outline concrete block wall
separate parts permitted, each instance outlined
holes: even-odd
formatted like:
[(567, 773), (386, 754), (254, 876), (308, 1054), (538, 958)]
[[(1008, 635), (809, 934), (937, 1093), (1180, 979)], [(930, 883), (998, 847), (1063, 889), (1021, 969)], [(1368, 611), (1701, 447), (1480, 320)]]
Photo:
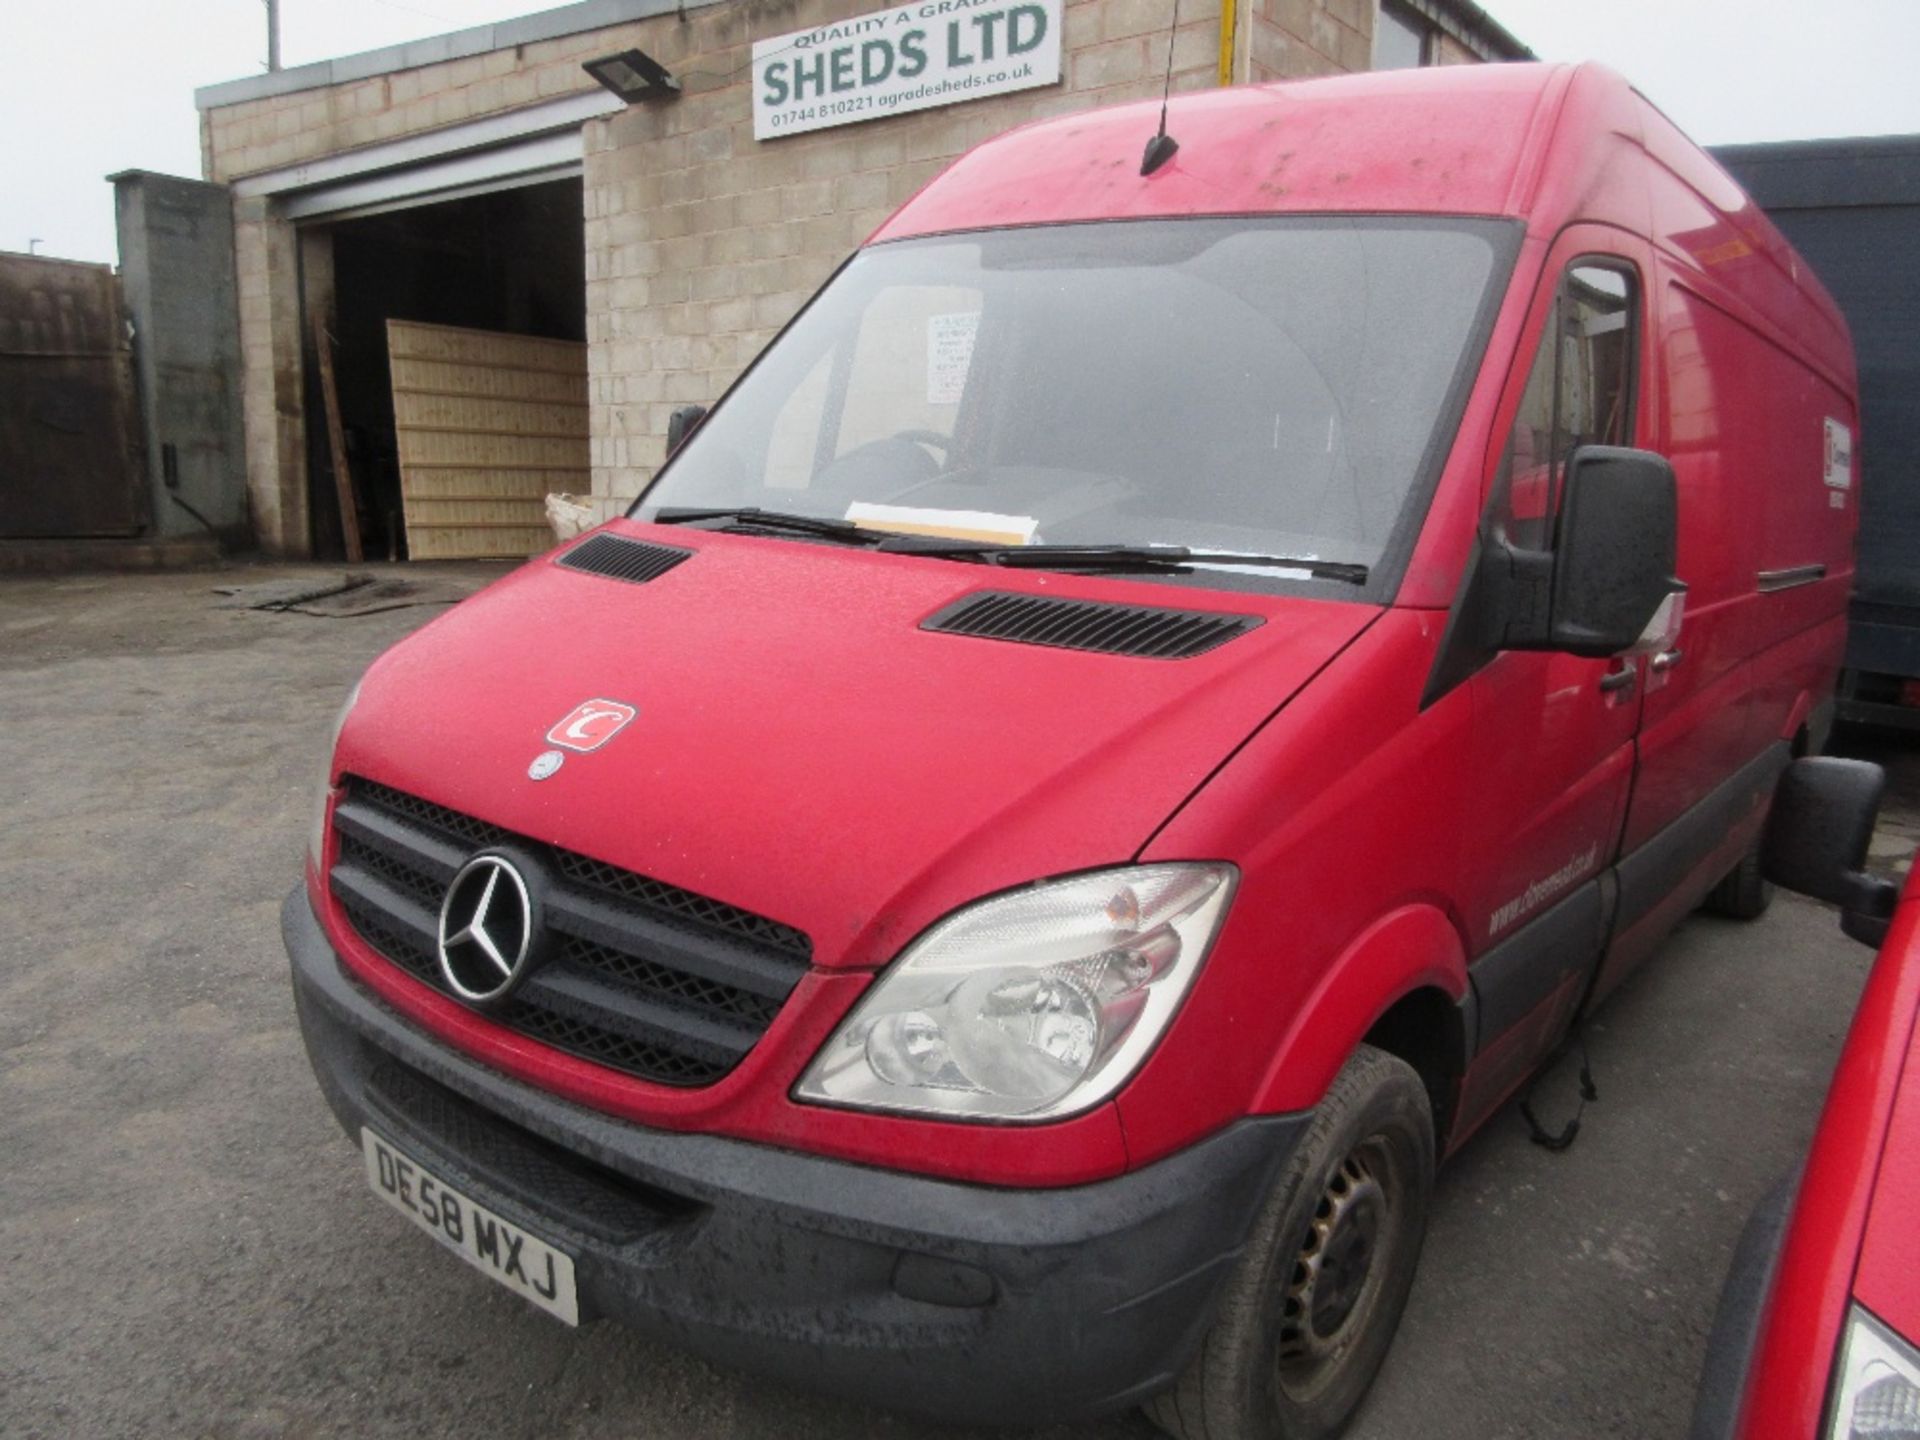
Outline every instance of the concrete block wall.
[(1361, 71), (1370, 68), (1376, 0), (1247, 0), (1241, 23), (1245, 30), (1245, 78), (1257, 83)]
[(263, 97), (202, 112), (203, 146), (206, 178), (222, 181), (431, 130), (596, 88), (580, 62), (633, 44), (646, 23), (562, 37), (336, 85)]
[(247, 489), (256, 537), (269, 554), (303, 555), (308, 551), (300, 307), (296, 233), (292, 225), (272, 214), (268, 200), (242, 197), (234, 202), (234, 260), (238, 299)]
[[(245, 542), (249, 529), (245, 475), (231, 195), (223, 186), (134, 170), (113, 176), (123, 294), (135, 331), (135, 358), (155, 533), (166, 536), (197, 534), (203, 523), (227, 542)], [(168, 454), (174, 461), (169, 485)]]

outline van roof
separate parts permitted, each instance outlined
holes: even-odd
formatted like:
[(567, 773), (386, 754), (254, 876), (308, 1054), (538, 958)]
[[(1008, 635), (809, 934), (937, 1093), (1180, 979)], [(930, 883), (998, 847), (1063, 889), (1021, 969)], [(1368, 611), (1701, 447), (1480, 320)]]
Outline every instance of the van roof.
[(872, 241), (1004, 226), (1196, 215), (1318, 213), (1417, 213), (1511, 217), (1546, 237), (1581, 219), (1623, 226), (1733, 286), (1749, 299), (1782, 341), (1792, 337), (1838, 381), (1851, 385), (1853, 362), (1844, 319), (1818, 280), (1759, 209), (1718, 164), (1618, 75), (1599, 64), (1510, 63), (1432, 67), (1218, 89), (1173, 97), (1166, 125), (1180, 149), (1153, 175), (1140, 174), (1142, 151), (1159, 126), (1160, 101), (1148, 100), (1039, 121), (995, 137), (962, 156), (875, 232)]
[(1159, 125), (1158, 99), (1056, 117), (1012, 130), (971, 150), (909, 204), (876, 238), (994, 225), (1219, 213), (1378, 211), (1503, 215), (1521, 214), (1515, 181), (1524, 161), (1538, 156), (1533, 140), (1553, 99), (1563, 92), (1574, 67), (1539, 64), (1500, 64), (1400, 70), (1253, 86), (1238, 86), (1174, 96), (1168, 107), (1168, 130), (1181, 146), (1175, 158), (1152, 176), (1139, 175), (1142, 150)]

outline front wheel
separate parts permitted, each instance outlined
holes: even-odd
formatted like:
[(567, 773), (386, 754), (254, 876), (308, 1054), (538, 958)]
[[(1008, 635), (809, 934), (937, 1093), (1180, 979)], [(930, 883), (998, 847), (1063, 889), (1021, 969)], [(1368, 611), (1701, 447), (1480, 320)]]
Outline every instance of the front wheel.
[(1410, 1065), (1382, 1051), (1362, 1045), (1337, 1077), (1257, 1220), (1203, 1347), (1173, 1389), (1147, 1404), (1149, 1418), (1180, 1440), (1320, 1440), (1344, 1429), (1384, 1359), (1410, 1290), (1424, 1235), (1435, 1164), (1433, 1116), (1425, 1087)]

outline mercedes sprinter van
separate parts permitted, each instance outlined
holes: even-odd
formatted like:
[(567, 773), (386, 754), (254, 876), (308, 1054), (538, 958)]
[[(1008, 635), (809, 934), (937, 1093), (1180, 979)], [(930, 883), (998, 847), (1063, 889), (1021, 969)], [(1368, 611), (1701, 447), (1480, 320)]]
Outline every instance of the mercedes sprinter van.
[(1846, 325), (1815, 278), (1725, 173), (1621, 79), (1597, 67), (1500, 64), (1220, 90), (1158, 102), (1052, 119), (984, 143), (934, 179), (862, 247), (681, 441), (626, 516), (512, 574), (399, 644), (371, 667), (342, 715), (305, 878), (283, 919), (312, 1064), (376, 1191), (447, 1247), (566, 1323), (613, 1316), (731, 1365), (945, 1419), (1033, 1424), (1139, 1404), (1182, 1436), (1327, 1436), (1346, 1423), (1384, 1355), (1415, 1274), (1435, 1165), (1510, 1099), (1579, 1020), (1701, 903), (1752, 916), (1767, 903), (1755, 847), (1788, 756), (1819, 748), (1841, 656), (1857, 503), (1855, 377)]

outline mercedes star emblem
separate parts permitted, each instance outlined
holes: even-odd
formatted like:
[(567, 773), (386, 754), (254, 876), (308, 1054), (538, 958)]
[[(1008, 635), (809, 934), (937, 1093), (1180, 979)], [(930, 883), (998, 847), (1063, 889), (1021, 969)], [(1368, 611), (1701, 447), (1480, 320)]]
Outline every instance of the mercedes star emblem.
[(454, 994), (472, 1005), (485, 1005), (505, 998), (526, 975), (535, 934), (534, 902), (523, 872), (505, 856), (485, 852), (466, 862), (449, 886), (439, 916), (437, 952), (441, 974)]

